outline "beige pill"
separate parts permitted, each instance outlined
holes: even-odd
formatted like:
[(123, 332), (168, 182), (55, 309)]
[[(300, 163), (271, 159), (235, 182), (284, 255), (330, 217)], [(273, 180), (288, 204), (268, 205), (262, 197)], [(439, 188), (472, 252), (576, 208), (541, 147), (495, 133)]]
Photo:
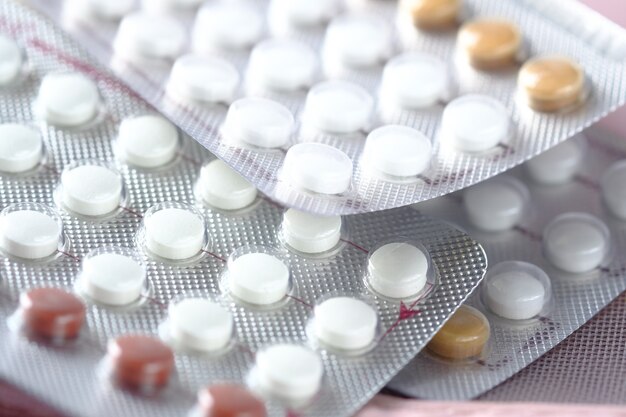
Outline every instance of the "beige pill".
[(418, 27), (424, 29), (444, 29), (452, 27), (457, 23), (461, 5), (461, 0), (406, 0), (402, 2), (402, 7), (405, 12), (410, 14), (414, 24)]
[(517, 56), (521, 46), (522, 40), (521, 33), (516, 25), (505, 20), (495, 19), (480, 19), (466, 23), (461, 29), (458, 36), (458, 44), (461, 52), (465, 54), (468, 60), (473, 67), (484, 70), (496, 69), (511, 66), (516, 62)]
[(436, 334), (427, 346), (429, 350), (438, 355), (447, 359), (460, 360), (479, 356), (488, 340), (490, 335), (490, 328), (489, 323), (485, 316), (479, 311), (474, 308), (468, 306), (462, 305), (450, 318)]

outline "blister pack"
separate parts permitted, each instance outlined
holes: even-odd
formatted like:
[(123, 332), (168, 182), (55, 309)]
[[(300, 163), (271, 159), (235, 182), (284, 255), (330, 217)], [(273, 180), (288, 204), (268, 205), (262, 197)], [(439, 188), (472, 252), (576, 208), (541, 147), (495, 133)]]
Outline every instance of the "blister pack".
[(626, 147), (623, 140), (605, 133), (599, 127), (592, 127), (582, 135), (574, 137), (512, 171), (469, 188), (463, 192), (418, 204), (416, 208), (425, 213), (435, 213), (442, 218), (458, 225), (484, 245), (490, 265), (482, 284), (467, 305), (458, 310), (422, 353), (391, 382), (390, 387), (410, 396), (435, 399), (467, 399), (475, 397), (494, 387), (538, 358), (572, 333), (626, 289), (626, 196), (623, 185), (626, 178)]
[(15, 2), (0, 2), (0, 298), (0, 373), (3, 379), (22, 388), (70, 415), (111, 416), (231, 415), (266, 416), (347, 416), (354, 413), (412, 358), (481, 280), (487, 265), (482, 248), (466, 234), (408, 208), (349, 217), (321, 217), (281, 207), (258, 193), (254, 186), (175, 127), (101, 67), (92, 64), (54, 25)]
[(499, 0), (277, 0), (247, 1), (151, 0), (116, 0), (29, 0), (72, 33), (131, 87), (214, 154), (228, 163), (267, 195), (288, 206), (327, 215), (367, 212), (408, 205), (461, 189), (502, 172), (574, 135), (625, 102), (626, 46), (624, 30), (576, 2), (531, 0), (503, 2)]

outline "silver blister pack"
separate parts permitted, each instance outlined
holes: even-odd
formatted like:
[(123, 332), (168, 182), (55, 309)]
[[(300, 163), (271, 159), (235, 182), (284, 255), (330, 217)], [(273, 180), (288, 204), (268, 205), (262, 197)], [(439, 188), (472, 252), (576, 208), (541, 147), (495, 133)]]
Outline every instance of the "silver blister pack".
[[(222, 207), (245, 200), (248, 207), (234, 211), (208, 208), (198, 174), (219, 160), (164, 119), (147, 136), (127, 120), (136, 121), (147, 114), (156, 119), (156, 112), (101, 66), (93, 64), (69, 37), (28, 7), (9, 1), (0, 3), (0, 41), (2, 86), (0, 90), (0, 168), (8, 173), (0, 174), (0, 332), (0, 371), (3, 379), (28, 391), (70, 415), (115, 416), (151, 416), (192, 415), (198, 389), (225, 381), (251, 386), (293, 388), (283, 381), (304, 364), (277, 376), (258, 363), (259, 354), (278, 344), (296, 345), (316, 357), (323, 373), (320, 389), (304, 407), (289, 405), (291, 415), (346, 416), (353, 414), (405, 365), (474, 289), (484, 274), (487, 262), (481, 247), (463, 232), (406, 208), (345, 218), (334, 246), (315, 257), (288, 248), (283, 208), (263, 196), (249, 198), (250, 186), (218, 193)], [(120, 389), (110, 376), (111, 339), (129, 333), (147, 334), (171, 344), (175, 352), (175, 370), (167, 387), (155, 393), (141, 394)], [(403, 301), (379, 296), (365, 283), (373, 256), (388, 243), (415, 242), (430, 258), (423, 289)], [(192, 297), (211, 301), (229, 314), (235, 327), (217, 352), (197, 353), (173, 339), (172, 307)], [(336, 297), (354, 298), (376, 317), (370, 340), (357, 351), (334, 349), (320, 342), (321, 329), (328, 332), (316, 307)], [(70, 333), (64, 322), (37, 321), (33, 289), (53, 286), (80, 297), (86, 306), (86, 321), (76, 340), (58, 342), (59, 330)], [(110, 269), (119, 262), (110, 257), (99, 263), (94, 260), (101, 254), (120, 255), (140, 267), (141, 280), (131, 279), (132, 288), (117, 281), (136, 269)], [(278, 262), (280, 282), (263, 293), (254, 284), (266, 269), (272, 271)], [(276, 400), (274, 390), (267, 398), (269, 416), (286, 415), (285, 401)], [(227, 175), (214, 177), (214, 186), (241, 186), (245, 181)], [(272, 263), (237, 264), (246, 254), (264, 254)], [(25, 332), (28, 328), (54, 335), (52, 344)], [(339, 334), (328, 338), (351, 348), (356, 339)], [(186, 219), (156, 216), (174, 210), (185, 213)], [(174, 131), (174, 149), (163, 136), (169, 125)], [(296, 239), (302, 249), (310, 250), (311, 241)], [(125, 298), (131, 291), (137, 291), (135, 299)], [(281, 287), (285, 275), (289, 285)]]
[[(468, 303), (485, 314), (491, 326), (491, 337), (481, 355), (466, 361), (457, 362), (440, 359), (435, 354), (422, 352), (389, 384), (391, 388), (404, 394), (421, 398), (453, 400), (474, 398), (499, 384), (547, 352), (590, 319), (626, 289), (624, 201), (623, 185), (624, 159), (626, 155), (623, 138), (613, 136), (594, 126), (543, 155), (531, 160), (521, 167), (466, 190), (464, 194), (455, 194), (415, 205), (422, 213), (431, 213), (458, 225), (484, 245), (490, 265), (482, 284)], [(514, 279), (513, 272), (523, 271), (509, 261), (525, 262), (542, 268), (551, 283), (551, 295), (535, 317), (529, 320), (510, 320), (514, 306), (520, 305), (524, 294), (529, 303), (532, 292), (506, 285), (502, 286), (509, 296), (514, 293), (521, 298), (508, 300), (508, 308), (489, 295), (495, 287), (489, 288), (490, 279), (509, 273)], [(511, 208), (509, 220), (520, 215), (511, 229), (485, 233), (485, 228), (496, 224), (505, 217), (505, 207)], [(474, 198), (489, 190), (493, 193), (483, 204), (493, 204), (496, 198), (503, 203), (480, 217), (480, 204)], [(568, 251), (579, 244), (590, 250), (574, 256)], [(598, 234), (582, 232), (580, 220), (596, 229)], [(603, 251), (593, 252), (600, 240), (606, 242)], [(591, 264), (582, 265), (589, 255), (596, 257)], [(524, 213), (515, 210), (523, 200), (525, 206)], [(515, 201), (508, 198), (516, 193), (521, 198)]]

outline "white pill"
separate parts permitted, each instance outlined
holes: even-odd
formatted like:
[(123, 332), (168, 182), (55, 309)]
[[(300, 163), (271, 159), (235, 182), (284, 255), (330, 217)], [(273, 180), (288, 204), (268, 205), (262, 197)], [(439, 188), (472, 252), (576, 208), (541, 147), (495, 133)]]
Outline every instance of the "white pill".
[(463, 205), (469, 220), (476, 228), (490, 232), (504, 231), (513, 228), (521, 219), (528, 204), (529, 194), (525, 185), (512, 177), (500, 176), (468, 188), (463, 193)]
[(117, 141), (118, 150), (122, 159), (129, 163), (140, 167), (151, 168), (164, 165), (173, 160), (177, 153), (179, 136), (178, 131), (174, 125), (162, 117), (150, 115), (145, 115), (136, 117), (124, 119), (120, 125)]
[(204, 0), (142, 0), (142, 4), (143, 8), (147, 10), (160, 11), (164, 12), (189, 9), (199, 6)]
[(256, 360), (257, 382), (261, 390), (271, 395), (290, 401), (298, 402), (310, 400), (320, 390), (323, 374), (323, 367), (321, 359), (315, 352), (303, 346), (283, 344), (268, 347), (257, 353)]
[(478, 152), (490, 149), (508, 138), (510, 127), (510, 118), (507, 110), (501, 102), (491, 97), (471, 94), (460, 97), (452, 101), (445, 107), (442, 117), (442, 139), (460, 151), (473, 152)]
[(384, 70), (381, 87), (381, 95), (385, 101), (398, 107), (413, 109), (431, 106), (444, 99), (448, 92), (449, 86), (448, 70), (444, 62), (435, 56), (422, 53), (408, 53), (396, 57), (389, 61)]
[(259, 43), (253, 50), (250, 56), (247, 74), (248, 82), (251, 87), (263, 90), (292, 91), (308, 88), (313, 82), (318, 70), (318, 63), (316, 54), (310, 47), (297, 41), (285, 39), (271, 39)]
[(534, 265), (523, 262), (507, 261), (496, 265), (489, 270), (485, 278), (483, 286), (483, 299), (490, 310), (498, 316), (512, 320), (525, 320), (537, 316), (542, 310), (549, 296), (550, 288), (550, 281), (544, 271)]
[(292, 113), (283, 105), (270, 99), (249, 97), (237, 100), (230, 106), (223, 126), (223, 133), (226, 139), (263, 148), (274, 148), (283, 146), (289, 141), (295, 129), (295, 123)]
[(135, 6), (135, 0), (70, 0), (66, 10), (74, 16), (86, 18), (98, 18), (114, 20), (122, 18), (126, 14), (131, 12)]
[(145, 218), (144, 222), (145, 232), (145, 243), (148, 250), (159, 257), (174, 260), (181, 260), (193, 257), (201, 251), (204, 243), (205, 235), (205, 227), (203, 219), (197, 214), (192, 211), (181, 208), (163, 208), (154, 212)]
[(423, 290), (427, 282), (430, 264), (428, 254), (422, 250), (410, 244), (402, 242), (386, 244), (377, 249), (368, 259), (368, 281), (372, 289), (384, 296), (392, 298), (405, 298), (413, 296)]
[(285, 157), (281, 174), (281, 179), (296, 187), (323, 194), (341, 194), (349, 189), (353, 170), (352, 160), (343, 152), (328, 145), (317, 143), (302, 143), (293, 146), (289, 149)]
[(61, 199), (64, 206), (68, 209), (81, 215), (90, 216), (99, 216), (107, 214), (113, 211), (119, 207), (122, 195), (122, 181), (119, 173), (107, 167), (98, 165), (81, 165), (64, 171), (61, 178)]
[(275, 303), (283, 299), (286, 295), (289, 289), (289, 270), (285, 263), (274, 256), (263, 253), (249, 253), (241, 256), (230, 262), (228, 266), (228, 283), (230, 292), (236, 297), (241, 300), (248, 303), (258, 305), (267, 305)]
[(284, 26), (294, 26), (303, 27), (319, 25), (329, 21), (339, 10), (341, 0), (318, 0), (314, 1), (308, 0), (272, 0), (270, 6), (270, 19), (272, 23), (272, 30), (280, 32)]
[(256, 8), (249, 3), (236, 0), (234, 1), (218, 1), (206, 4), (198, 11), (193, 31), (193, 39), (194, 49), (199, 52), (208, 52), (217, 49), (238, 49), (250, 47), (260, 39), (263, 33), (264, 25), (264, 17)]
[(608, 170), (604, 174), (601, 180), (602, 197), (608, 209), (610, 210), (612, 214), (621, 219), (626, 219), (626, 161), (620, 161), (610, 166)]
[(38, 165), (42, 158), (43, 154), (43, 144), (39, 132), (29, 127), (17, 124), (0, 124), (0, 172), (17, 173), (27, 171)]
[(114, 49), (116, 53), (130, 60), (157, 59), (172, 59), (178, 56), (184, 49), (187, 41), (185, 27), (173, 17), (162, 14), (149, 13), (144, 11), (137, 11), (124, 17), (119, 26), (114, 42)]
[(22, 68), (23, 64), (23, 59), (21, 51), (18, 45), (10, 38), (0, 35), (0, 86), (8, 84), (16, 79)]
[(48, 74), (42, 80), (38, 96), (38, 109), (42, 117), (50, 123), (66, 126), (75, 126), (83, 124), (94, 118), (98, 110), (100, 98), (96, 84), (90, 79), (79, 73)]
[(315, 127), (322, 130), (335, 133), (352, 133), (367, 128), (370, 122), (374, 108), (374, 100), (366, 90), (355, 84), (344, 81), (327, 81), (315, 85), (308, 94), (306, 99), (304, 119)]
[(376, 16), (354, 15), (346, 15), (332, 21), (327, 30), (324, 42), (324, 58), (330, 66), (338, 63), (347, 67), (367, 67), (381, 64), (391, 55), (392, 43), (391, 31), (386, 22)]
[(175, 62), (170, 75), (168, 88), (174, 93), (179, 95), (185, 99), (211, 103), (222, 102), (230, 102), (234, 97), (240, 82), (240, 77), (238, 71), (230, 62), (218, 57), (205, 57), (189, 54), (181, 57)]
[(329, 250), (335, 247), (339, 242), (341, 238), (341, 233), (342, 221), (340, 216), (320, 216), (301, 211), (294, 209), (288, 209), (284, 215), (282, 225), (282, 236), (286, 244), (298, 251), (306, 253), (321, 253)]
[(583, 273), (591, 271), (601, 265), (610, 248), (610, 234), (608, 228), (600, 219), (585, 213), (567, 213), (556, 217), (553, 221), (548, 224), (543, 233), (543, 247), (546, 258), (556, 267), (571, 273)]
[(146, 271), (143, 265), (132, 257), (121, 253), (106, 252), (84, 258), (80, 280), (81, 289), (90, 297), (100, 303), (117, 306), (129, 304), (139, 299), (146, 277)]
[(219, 209), (226, 210), (237, 210), (247, 207), (255, 201), (257, 194), (257, 190), (252, 184), (221, 160), (213, 160), (202, 168), (200, 175), (199, 191), (204, 201), (210, 205)]
[(188, 298), (169, 306), (169, 329), (171, 337), (186, 348), (203, 351), (214, 351), (222, 349), (230, 342), (233, 332), (233, 317), (227, 309), (209, 300), (200, 298)]
[(550, 149), (528, 161), (525, 165), (527, 172), (532, 179), (538, 183), (550, 185), (555, 184), (562, 184), (570, 181), (578, 171), (583, 160), (586, 148), (586, 143), (583, 135), (578, 135)]
[(363, 349), (371, 345), (375, 338), (378, 319), (376, 311), (368, 304), (360, 300), (347, 297), (336, 297), (325, 301), (315, 307), (314, 332), (319, 341), (329, 346), (344, 350), (356, 350)]
[(10, 255), (27, 259), (36, 259), (48, 257), (57, 251), (62, 231), (61, 226), (57, 219), (43, 212), (27, 209), (9, 212), (0, 217), (0, 245), (4, 251)]
[(376, 129), (368, 135), (363, 152), (364, 162), (375, 171), (383, 174), (400, 177), (407, 177), (419, 175), (429, 168), (432, 154), (432, 146), (430, 141), (424, 134), (417, 130), (409, 127), (397, 125), (388, 125)]

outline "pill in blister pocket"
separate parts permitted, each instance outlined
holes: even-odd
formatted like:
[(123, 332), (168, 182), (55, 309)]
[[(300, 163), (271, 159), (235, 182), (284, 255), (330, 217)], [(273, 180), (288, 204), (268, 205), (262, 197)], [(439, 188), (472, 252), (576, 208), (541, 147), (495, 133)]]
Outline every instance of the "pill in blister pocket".
[(621, 161), (612, 165), (605, 173), (602, 177), (601, 181), (602, 197), (607, 207), (611, 212), (612, 214), (621, 219), (626, 219), (626, 161)]
[(317, 339), (324, 344), (334, 348), (345, 350), (356, 350), (363, 349), (371, 345), (375, 338), (378, 321), (377, 313), (373, 307), (361, 300), (348, 297), (335, 297), (324, 301), (315, 307), (314, 320), (314, 333)]
[(0, 171), (10, 173), (17, 173), (27, 171), (32, 169), (40, 163), (43, 155), (43, 144), (40, 133), (36, 130), (27, 126), (16, 124), (0, 124)]
[(369, 258), (368, 263), (368, 283), (374, 290), (384, 296), (392, 298), (406, 298), (416, 295), (426, 286), (430, 265), (429, 255), (424, 250), (405, 242), (387, 243), (375, 250)]
[(425, 171), (430, 165), (432, 153), (432, 145), (429, 139), (419, 131), (409, 127), (397, 125), (388, 125), (376, 129), (367, 136), (363, 153), (363, 162), (378, 173), (398, 177), (409, 177), (418, 175)]
[(119, 132), (117, 139), (117, 145), (121, 158), (133, 165), (146, 168), (151, 168), (164, 165), (173, 160), (177, 153), (179, 136), (178, 131), (175, 126), (165, 119), (161, 117), (153, 115), (146, 115), (124, 119), (120, 125)]
[(42, 205), (32, 203), (22, 208), (15, 206), (10, 206), (5, 209), (0, 216), (0, 247), (10, 255), (26, 259), (36, 259), (45, 258), (55, 253), (58, 249), (62, 233), (62, 224), (59, 216), (52, 210)]
[(476, 68), (488, 70), (511, 66), (516, 62), (522, 43), (522, 36), (516, 25), (511, 22), (500, 19), (483, 18), (471, 21), (463, 25), (458, 35), (458, 47), (460, 51), (467, 59), (472, 66)]
[(98, 18), (112, 20), (119, 19), (128, 13), (132, 11), (135, 6), (135, 0), (66, 0), (64, 11), (71, 14), (72, 18), (74, 16), (81, 18)]
[(206, 3), (197, 14), (193, 32), (193, 40), (194, 50), (198, 52), (209, 52), (216, 49), (236, 49), (250, 47), (260, 39), (263, 33), (264, 25), (263, 15), (250, 3), (239, 1), (220, 1)]
[(596, 217), (586, 213), (566, 213), (558, 216), (547, 225), (543, 234), (543, 247), (545, 256), (556, 267), (571, 273), (583, 273), (591, 271), (601, 265), (610, 250), (610, 232), (604, 223)]
[(256, 97), (247, 97), (235, 101), (229, 108), (222, 130), (225, 140), (235, 141), (262, 148), (274, 148), (284, 146), (290, 139), (295, 129), (295, 123), (292, 113), (283, 105), (273, 100)]
[(168, 207), (164, 205), (157, 205), (148, 210), (144, 218), (145, 238), (145, 243), (147, 250), (160, 257), (173, 260), (181, 260), (193, 257), (201, 251), (205, 242), (205, 225), (202, 216), (189, 208), (175, 207)]
[(266, 305), (273, 304), (283, 299), (287, 294), (289, 290), (290, 280), (289, 270), (286, 264), (278, 258), (272, 255), (264, 253), (246, 253), (229, 262), (228, 267), (228, 286), (231, 293), (237, 298), (248, 303), (258, 305)]
[(274, 31), (280, 31), (284, 25), (301, 26), (312, 26), (321, 24), (331, 19), (338, 11), (340, 7), (341, 0), (318, 0), (314, 1), (306, 0), (272, 0), (270, 6), (270, 17)]
[(172, 59), (179, 55), (184, 49), (187, 41), (185, 29), (177, 20), (169, 16), (162, 14), (149, 13), (144, 11), (139, 11), (128, 15), (121, 20), (113, 46), (116, 53), (129, 60), (138, 61), (146, 59)]
[(222, 161), (217, 159), (210, 162), (203, 167), (200, 174), (199, 188), (199, 192), (203, 200), (210, 205), (219, 209), (226, 210), (236, 210), (244, 208), (248, 206), (254, 202), (257, 196), (257, 191), (255, 187), (243, 177)]
[(462, 4), (462, 0), (402, 0), (400, 10), (409, 14), (412, 18), (414, 24), (418, 27), (426, 29), (444, 29), (452, 27), (458, 22)]
[(458, 309), (435, 335), (428, 344), (427, 347), (430, 351), (446, 359), (459, 360), (467, 359), (479, 356), (482, 352), (490, 336), (490, 328), (489, 323), (485, 316), (475, 308), (465, 305), (461, 305)]
[(101, 216), (112, 212), (120, 206), (123, 188), (120, 174), (111, 167), (87, 161), (87, 163), (70, 166), (63, 171), (61, 178), (61, 201), (66, 208), (81, 215), (90, 216)]
[(168, 89), (173, 93), (185, 99), (209, 103), (229, 103), (234, 97), (240, 82), (240, 76), (235, 66), (224, 59), (217, 57), (207, 57), (189, 54), (177, 59), (172, 68), (169, 80)]
[(299, 188), (322, 194), (341, 194), (349, 189), (353, 170), (353, 164), (349, 157), (340, 150), (328, 145), (317, 143), (302, 143), (293, 146), (289, 149), (285, 157), (281, 174), (283, 180)]
[(578, 135), (550, 149), (528, 161), (525, 165), (526, 171), (533, 180), (539, 183), (548, 185), (561, 184), (568, 182), (572, 179), (579, 169), (584, 158), (586, 147), (585, 139), (582, 135)]
[(321, 216), (312, 214), (294, 209), (288, 209), (285, 213), (283, 219), (281, 232), (284, 240), (289, 246), (298, 251), (312, 254), (325, 252), (335, 247), (340, 242), (341, 234), (342, 220), (340, 216)]
[(0, 86), (8, 84), (16, 79), (22, 68), (23, 64), (23, 59), (21, 51), (18, 45), (13, 40), (2, 35), (0, 35)]
[(42, 287), (29, 290), (20, 295), (20, 312), (25, 331), (31, 335), (54, 340), (64, 340), (73, 339), (77, 337), (85, 320), (86, 307), (77, 296), (59, 288), (49, 287)]
[(450, 144), (460, 151), (473, 152), (485, 151), (494, 147), (499, 143), (508, 139), (510, 127), (510, 118), (507, 110), (501, 102), (489, 96), (470, 94), (454, 99), (445, 107), (442, 117), (442, 139)]
[(199, 391), (198, 396), (198, 404), (202, 417), (267, 417), (267, 411), (263, 402), (243, 386), (232, 384), (220, 384), (207, 387)]
[(222, 349), (228, 344), (232, 337), (234, 324), (232, 315), (227, 309), (207, 299), (199, 298), (187, 298), (172, 304), (169, 309), (169, 331), (172, 338), (186, 348), (202, 351), (214, 351)]
[(257, 385), (260, 390), (270, 395), (292, 402), (304, 402), (311, 399), (320, 389), (323, 375), (323, 367), (321, 359), (314, 351), (302, 346), (286, 344), (280, 344), (265, 348), (256, 354)]
[(85, 123), (96, 117), (100, 101), (99, 93), (96, 85), (92, 80), (79, 73), (54, 73), (45, 75), (41, 83), (37, 100), (37, 109), (41, 116), (49, 123), (64, 126), (77, 126)]

